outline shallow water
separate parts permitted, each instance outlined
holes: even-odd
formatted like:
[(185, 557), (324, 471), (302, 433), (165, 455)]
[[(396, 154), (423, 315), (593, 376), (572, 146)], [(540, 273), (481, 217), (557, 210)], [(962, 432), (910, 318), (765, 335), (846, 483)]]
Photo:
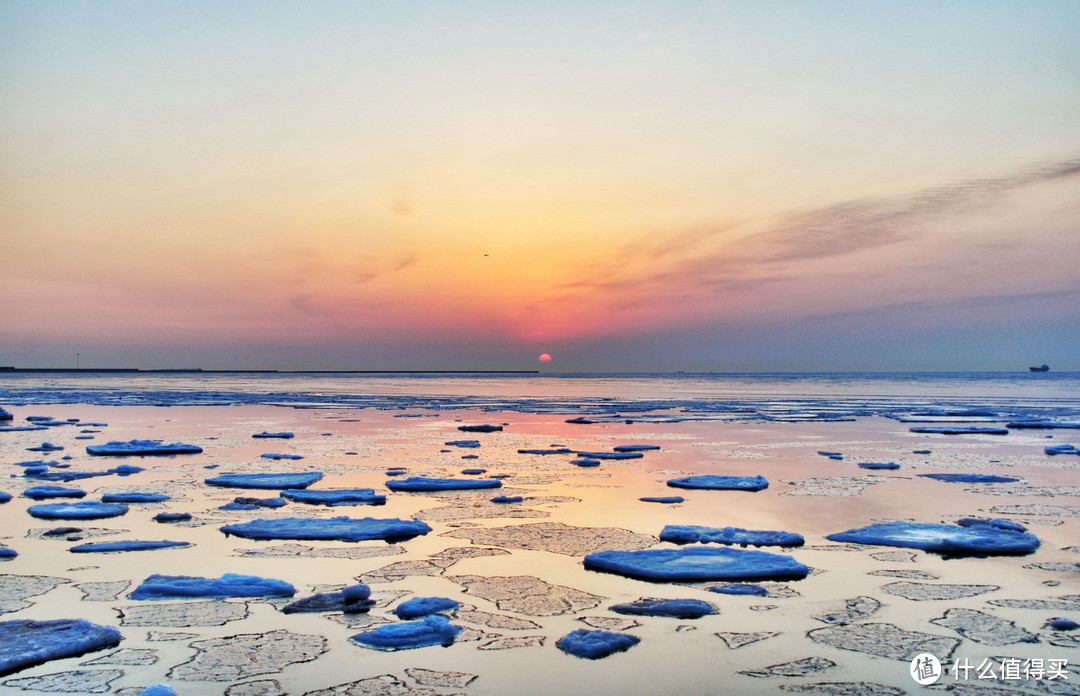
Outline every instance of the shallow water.
[[(818, 683), (852, 683), (853, 693), (922, 692), (909, 675), (909, 632), (920, 632), (947, 666), (1003, 659), (1067, 661), (1069, 679), (942, 679), (942, 685), (995, 686), (1031, 693), (1078, 693), (1080, 636), (1043, 627), (1053, 616), (1080, 620), (1080, 457), (1043, 454), (1046, 443), (1080, 443), (1080, 430), (1011, 430), (1008, 435), (920, 435), (895, 417), (935, 407), (989, 409), (995, 422), (1050, 416), (1076, 421), (1080, 412), (1075, 376), (833, 376), (498, 377), (240, 376), (21, 376), (0, 378), (0, 399), (19, 425), (30, 415), (108, 424), (0, 433), (4, 490), (17, 497), (0, 506), (0, 544), (20, 553), (0, 566), (0, 620), (78, 618), (119, 627), (125, 638), (118, 649), (46, 663), (0, 678), (2, 689), (50, 688), (62, 693), (120, 693), (167, 681), (181, 694), (303, 694), (389, 674), (402, 683), (395, 692), (384, 679), (372, 693), (549, 694), (742, 694), (811, 689)], [(660, 584), (584, 570), (582, 556), (620, 544), (667, 547), (655, 538), (667, 523), (798, 532), (807, 545), (787, 552), (814, 570), (804, 581), (766, 582), (769, 597), (722, 595), (707, 590), (718, 583)], [(1032, 556), (946, 559), (923, 551), (832, 543), (824, 536), (879, 521), (951, 522), (962, 517), (1006, 517), (1026, 525), (1043, 543)], [(297, 598), (365, 581), (378, 604), (367, 615), (282, 614), (283, 599), (140, 603), (126, 596), (151, 573), (217, 577), (228, 571), (284, 580), (297, 587)], [(73, 470), (102, 471), (121, 462), (146, 467), (142, 473), (72, 481), (93, 500), (108, 492), (138, 490), (172, 494), (166, 503), (134, 505), (123, 518), (54, 523), (29, 517), (21, 461), (66, 456)], [(252, 541), (223, 536), (221, 526), (257, 518), (337, 516), (424, 519), (434, 531), (401, 543)], [(203, 480), (223, 472), (314, 471), (326, 474), (313, 488), (372, 488), (387, 495), (387, 505), (328, 508), (296, 504), (248, 513), (217, 510), (237, 496), (272, 497), (274, 492), (212, 488)], [(463, 603), (451, 622), (466, 629), (454, 645), (386, 653), (347, 640), (364, 628), (396, 620), (390, 609), (412, 596), (443, 596)], [(391, 494), (385, 471), (396, 466), (415, 476), (460, 476), (461, 469), (481, 468), (506, 477), (501, 490)], [(622, 630), (642, 639), (631, 649), (594, 662), (565, 655), (554, 646), (560, 637), (580, 627)], [(87, 443), (155, 438), (200, 445), (203, 454), (102, 460), (85, 454)], [(607, 608), (644, 597), (702, 599), (720, 612), (694, 620), (622, 616)], [(579, 469), (564, 455), (524, 455), (518, 449), (605, 450), (620, 444), (659, 444), (642, 458)], [(756, 493), (668, 488), (667, 479), (694, 474), (764, 475), (771, 487)], [(122, 539), (189, 540), (193, 547), (113, 554), (72, 554), (67, 549), (79, 543)], [(1018, 476), (1022, 484), (948, 484), (916, 476), (957, 471)], [(150, 518), (163, 510), (192, 513), (192, 523), (158, 524)], [(506, 423), (503, 433), (460, 433), (459, 424)], [(80, 534), (44, 539), (41, 531), (60, 526), (82, 527)], [(679, 505), (643, 503), (639, 497), (683, 495)], [(292, 440), (253, 439), (259, 431), (294, 431)], [(867, 471), (857, 463), (898, 462), (896, 471)], [(525, 497), (518, 505), (489, 503), (495, 493)], [(445, 441), (479, 439), (479, 449), (447, 448)], [(66, 447), (55, 453), (27, 452), (45, 440)], [(601, 421), (583, 426), (565, 421), (584, 412)], [(262, 453), (300, 454), (303, 460), (269, 461)]]

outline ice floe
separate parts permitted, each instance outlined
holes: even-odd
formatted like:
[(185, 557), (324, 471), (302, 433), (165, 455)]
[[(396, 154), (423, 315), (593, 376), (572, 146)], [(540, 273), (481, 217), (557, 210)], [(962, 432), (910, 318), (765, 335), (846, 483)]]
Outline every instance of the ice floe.
[(447, 646), (453, 643), (457, 636), (463, 629), (450, 623), (446, 617), (434, 614), (417, 621), (412, 621), (383, 625), (372, 630), (352, 636), (351, 640), (362, 645), (381, 650), (395, 650), (410, 649), (440, 645)]
[(463, 586), (466, 592), (493, 602), (500, 610), (533, 616), (557, 616), (578, 612), (599, 606), (604, 598), (581, 590), (551, 583), (532, 576), (485, 576), (465, 575), (449, 577), (451, 580)]
[(671, 487), (690, 489), (735, 490), (755, 492), (768, 488), (768, 482), (763, 476), (734, 476), (712, 475), (696, 475), (668, 480), (667, 485)]
[(253, 438), (268, 439), (290, 439), (294, 438), (294, 433), (286, 431), (277, 432), (273, 432), (261, 431), (263, 432), (256, 433), (252, 435)]
[(930, 426), (918, 426), (910, 428), (910, 432), (924, 434), (961, 435), (969, 434), (984, 435), (1009, 435), (1009, 428), (981, 427)]
[(110, 553), (161, 549), (166, 548), (181, 548), (191, 546), (190, 542), (182, 541), (170, 541), (166, 540), (156, 541), (130, 540), (132, 541), (98, 542), (92, 542), (68, 548), (71, 553)]
[(499, 425), (482, 424), (480, 425), (466, 425), (458, 426), (457, 430), (464, 432), (476, 432), (487, 433), (501, 431), (503, 430), (503, 426)]
[(458, 490), (485, 489), (498, 488), (502, 486), (502, 481), (497, 479), (461, 479), (418, 477), (410, 477), (405, 479), (387, 481), (386, 486), (392, 491), (423, 492)]
[(232, 535), (252, 539), (312, 540), (357, 541), (379, 539), (391, 541), (405, 540), (431, 532), (431, 527), (422, 521), (415, 520), (335, 517), (330, 519), (291, 518), (258, 520), (222, 526), (221, 531), (227, 536)]
[(160, 455), (191, 454), (201, 453), (204, 449), (194, 445), (183, 443), (165, 443), (160, 440), (141, 440), (135, 439), (127, 442), (119, 441), (113, 441), (103, 444), (86, 446), (86, 451), (90, 454), (100, 456), (137, 456)]
[(86, 491), (58, 486), (36, 486), (25, 489), (22, 496), (36, 500), (40, 500), (52, 498), (82, 498), (86, 496)]
[(307, 613), (340, 611), (348, 614), (365, 613), (376, 604), (370, 598), (371, 592), (370, 587), (364, 584), (355, 584), (347, 587), (338, 592), (326, 593), (319, 593), (296, 601), (282, 608), (282, 613)]
[(675, 549), (651, 549), (636, 551), (606, 551), (587, 555), (583, 561), (587, 569), (618, 574), (645, 580), (668, 582), (773, 579), (802, 579), (809, 573), (809, 569), (792, 557), (760, 551), (721, 547), (687, 547)]
[(685, 502), (684, 498), (680, 496), (657, 496), (653, 497), (642, 497), (638, 499), (643, 502), (647, 502), (665, 504), (677, 504)]
[(556, 646), (565, 653), (578, 657), (588, 659), (601, 659), (618, 652), (623, 652), (640, 643), (640, 638), (629, 634), (587, 629), (577, 629), (562, 637), (556, 642)]
[(306, 490), (289, 489), (282, 491), (281, 497), (291, 501), (316, 505), (334, 506), (355, 505), (383, 505), (386, 501), (386, 496), (375, 493), (373, 489), (358, 489)]
[(63, 619), (42, 621), (27, 619), (0, 622), (0, 677), (26, 668), (53, 660), (80, 655), (118, 645), (124, 638), (115, 627), (98, 625), (82, 619)]
[(1034, 552), (1040, 545), (1038, 538), (1029, 533), (987, 526), (966, 527), (932, 523), (922, 523), (898, 521), (878, 524), (826, 536), (829, 540), (854, 543), (915, 548), (951, 556), (1025, 555)]
[(682, 619), (694, 619), (717, 613), (717, 608), (713, 605), (698, 599), (670, 599), (642, 598), (633, 602), (613, 605), (608, 609), (620, 614), (640, 616), (658, 616)]
[(460, 606), (459, 602), (448, 598), (438, 597), (415, 597), (398, 605), (392, 612), (400, 618), (406, 620), (415, 619), (432, 614), (438, 614), (452, 611)]
[(127, 513), (129, 508), (123, 504), (104, 503), (96, 501), (82, 501), (74, 503), (59, 503), (28, 506), (27, 511), (31, 516), (42, 519), (100, 519), (121, 516)]
[(324, 475), (320, 472), (307, 472), (303, 473), (254, 473), (250, 474), (236, 473), (225, 474), (205, 480), (206, 484), (214, 486), (255, 489), (300, 489), (305, 488), (319, 481)]
[(798, 534), (780, 531), (748, 530), (734, 527), (716, 528), (693, 525), (666, 525), (659, 535), (660, 540), (679, 544), (702, 543), (716, 543), (728, 545), (753, 546), (777, 546), (788, 547), (803, 546), (804, 538)]
[(274, 597), (292, 597), (295, 593), (295, 588), (290, 584), (280, 580), (255, 576), (228, 573), (218, 578), (209, 578), (186, 576), (171, 576), (155, 574), (148, 577), (130, 594), (130, 598), (136, 600), (162, 600), (186, 598)]
[(151, 503), (164, 502), (170, 500), (170, 496), (163, 494), (147, 492), (121, 492), (119, 493), (106, 493), (101, 496), (101, 501), (107, 503), (123, 503), (128, 504)]
[(932, 473), (928, 474), (920, 474), (917, 476), (945, 482), (958, 483), (982, 484), (1019, 483), (1022, 479), (1016, 477), (986, 474), (962, 473)]

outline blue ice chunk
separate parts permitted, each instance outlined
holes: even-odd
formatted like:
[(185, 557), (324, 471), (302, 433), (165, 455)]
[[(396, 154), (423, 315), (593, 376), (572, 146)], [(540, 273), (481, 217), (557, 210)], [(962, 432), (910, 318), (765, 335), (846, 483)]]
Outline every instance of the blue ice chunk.
[(142, 440), (135, 439), (126, 442), (120, 441), (113, 441), (103, 444), (86, 446), (86, 450), (89, 454), (101, 456), (135, 456), (158, 455), (191, 454), (202, 453), (202, 448), (194, 445), (183, 443), (164, 443), (160, 440)]
[(185, 521), (193, 520), (193, 516), (189, 513), (164, 512), (156, 514), (152, 519), (157, 522), (166, 523)]
[(192, 546), (188, 541), (150, 541), (132, 540), (130, 541), (94, 542), (71, 547), (69, 551), (75, 553), (106, 553), (149, 550), (154, 550), (164, 548), (175, 548)]
[(304, 473), (287, 473), (225, 474), (205, 480), (208, 485), (223, 487), (229, 487), (255, 489), (294, 489), (305, 488), (320, 480), (324, 474), (320, 472), (306, 472)]
[(645, 502), (668, 504), (678, 504), (686, 501), (682, 496), (659, 496), (657, 497), (645, 497), (639, 498), (640, 501)]
[(98, 625), (81, 619), (64, 619), (43, 621), (22, 619), (0, 622), (0, 677), (23, 669), (58, 659), (77, 656), (118, 645), (124, 638), (115, 627)]
[(654, 445), (636, 444), (634, 445), (620, 445), (613, 448), (615, 452), (632, 452), (641, 451), (639, 452), (660, 450), (662, 448), (658, 445)]
[(291, 454), (265, 453), (260, 455), (261, 458), (273, 460), (298, 460), (303, 459), (303, 455)]
[(9, 412), (4, 408), (0, 407), (0, 421), (9, 420), (13, 420), (13, 414)]
[(501, 431), (503, 430), (503, 426), (498, 426), (486, 424), (480, 425), (466, 425), (458, 426), (458, 431), (469, 432), (478, 432), (487, 433)]
[(329, 593), (319, 593), (296, 601), (282, 608), (282, 613), (311, 613), (337, 611), (350, 614), (365, 613), (376, 604), (370, 600), (370, 589), (367, 585), (357, 584), (345, 588), (339, 592)]
[(1065, 618), (1054, 618), (1047, 622), (1046, 627), (1058, 631), (1071, 631), (1080, 628), (1080, 624), (1072, 620)]
[(818, 451), (817, 453), (822, 456), (832, 459), (842, 459), (843, 457), (842, 453), (837, 452), (825, 451)]
[(167, 685), (159, 683), (156, 683), (139, 692), (138, 696), (178, 696), (177, 692), (171, 687)]
[(802, 546), (805, 539), (799, 534), (781, 531), (749, 530), (734, 527), (716, 528), (693, 525), (666, 525), (659, 535), (660, 540), (678, 544), (701, 543), (716, 543), (728, 545), (779, 546), (787, 547)]
[(128, 507), (122, 504), (104, 503), (96, 501), (81, 501), (74, 503), (58, 503), (29, 506), (27, 511), (31, 516), (42, 519), (98, 519), (122, 516), (128, 511)]
[(1058, 444), (1054, 445), (1049, 445), (1044, 448), (1044, 450), (1047, 455), (1067, 454), (1076, 454), (1080, 455), (1080, 448), (1072, 444)]
[(1007, 428), (1018, 429), (1080, 429), (1080, 421), (1057, 421), (1038, 419), (1032, 419), (1030, 420), (1020, 420), (1007, 423)]
[(5, 503), (11, 500), (12, 496), (8, 493), (0, 490), (0, 504)]
[(502, 486), (502, 481), (495, 479), (456, 479), (417, 477), (411, 477), (401, 480), (391, 480), (386, 483), (387, 488), (396, 491), (406, 491), (410, 492), (433, 491), (498, 488)]
[(398, 605), (392, 612), (400, 618), (407, 620), (454, 610), (460, 606), (459, 602), (448, 598), (436, 597), (415, 597)]
[(171, 499), (171, 497), (165, 494), (146, 492), (123, 492), (121, 493), (111, 493), (103, 494), (101, 500), (106, 503), (150, 503), (163, 502)]
[(827, 536), (829, 540), (853, 543), (916, 548), (951, 556), (1025, 555), (1034, 552), (1040, 545), (1038, 538), (1029, 533), (985, 525), (966, 527), (932, 523), (919, 523), (898, 521), (873, 525)]
[(549, 455), (564, 455), (573, 453), (573, 451), (567, 448), (550, 448), (548, 449), (519, 449), (516, 451), (520, 454), (540, 455), (542, 456)]
[(559, 649), (568, 654), (585, 659), (601, 659), (618, 652), (626, 651), (640, 642), (640, 638), (629, 634), (587, 629), (577, 629), (559, 639), (555, 644)]
[(958, 435), (969, 434), (1003, 435), (1007, 435), (1009, 432), (1008, 428), (982, 427), (921, 426), (909, 428), (910, 432), (928, 434)]
[(267, 438), (290, 439), (294, 438), (294, 433), (290, 432), (270, 432), (265, 431), (251, 435), (254, 438)]
[(581, 451), (576, 453), (578, 457), (585, 458), (605, 460), (624, 460), (641, 458), (645, 455), (640, 451), (610, 452), (593, 452)]
[(45, 452), (60, 451), (64, 449), (64, 447), (48, 442), (44, 442), (40, 445), (26, 448), (28, 451)]
[(585, 568), (653, 581), (670, 582), (772, 579), (803, 579), (810, 570), (792, 557), (767, 552), (726, 547), (700, 547), (696, 546), (671, 549), (651, 549), (636, 551), (606, 551), (587, 555), (584, 560)]
[(223, 511), (251, 511), (258, 510), (260, 506), (248, 503), (241, 503), (234, 500), (234, 501), (221, 505), (216, 509)]
[(596, 467), (601, 466), (601, 461), (597, 459), (585, 458), (579, 458), (571, 461), (571, 463), (577, 466), (585, 468)]
[(14, 550), (6, 547), (0, 546), (0, 560), (9, 560), (13, 558), (17, 557), (18, 553)]
[(481, 475), (488, 472), (486, 469), (478, 468), (472, 468), (468, 469), (463, 469), (460, 473), (464, 475)]
[(447, 618), (434, 613), (419, 620), (379, 626), (375, 629), (352, 636), (350, 640), (363, 645), (382, 650), (391, 650), (410, 649), (437, 645), (450, 646), (463, 629), (450, 623)]
[(502, 495), (491, 498), (490, 501), (494, 503), (501, 504), (519, 503), (524, 501), (523, 496), (508, 496)]
[(953, 474), (933, 474), (919, 474), (920, 477), (946, 482), (960, 483), (979, 484), (1014, 483), (1020, 482), (1022, 480), (1016, 477), (984, 474), (969, 474), (965, 473)]
[(238, 497), (233, 499), (233, 504), (240, 506), (248, 506), (241, 509), (274, 508), (281, 508), (288, 504), (286, 500), (282, 497), (264, 498), (242, 497)]
[(667, 481), (667, 485), (671, 487), (690, 489), (737, 490), (756, 492), (767, 488), (769, 484), (765, 478), (759, 475), (755, 477), (711, 475), (696, 475)]
[(373, 489), (349, 489), (315, 490), (288, 490), (282, 491), (282, 497), (295, 502), (317, 505), (335, 506), (352, 505), (383, 505), (386, 501), (386, 495), (376, 494)]
[(717, 613), (716, 607), (704, 601), (696, 599), (663, 599), (643, 598), (631, 603), (616, 604), (609, 608), (614, 612), (627, 615), (656, 616), (670, 617), (681, 619), (694, 619)]
[(162, 600), (188, 598), (272, 597), (292, 597), (295, 593), (295, 588), (289, 583), (280, 580), (228, 573), (217, 579), (187, 576), (168, 576), (156, 574), (150, 576), (129, 595), (132, 600)]
[(49, 498), (82, 498), (86, 496), (86, 492), (80, 489), (67, 488), (60, 486), (54, 486), (46, 485), (30, 487), (23, 492), (23, 496), (37, 500), (41, 500)]
[(735, 583), (737, 584), (728, 584), (716, 586), (709, 588), (710, 591), (723, 594), (732, 595), (761, 596), (768, 596), (769, 592), (766, 588), (759, 585)]
[(453, 446), (461, 448), (479, 448), (481, 444), (478, 440), (456, 440), (443, 443), (447, 446)]
[(352, 541), (383, 539), (390, 541), (403, 540), (426, 534), (431, 531), (431, 527), (423, 522), (416, 520), (335, 517), (331, 519), (290, 518), (266, 520), (255, 520), (238, 524), (225, 525), (220, 530), (227, 536), (232, 535), (253, 539), (327, 540)]
[(144, 471), (144, 468), (132, 465), (125, 464), (109, 469), (107, 473), (112, 473), (121, 476), (126, 476)]
[(871, 470), (896, 470), (900, 469), (900, 465), (894, 462), (877, 463), (873, 462), (861, 462), (857, 464), (861, 468)]
[(1018, 523), (1008, 520), (997, 518), (988, 519), (970, 518), (962, 518), (957, 520), (957, 524), (964, 527), (985, 526), (1022, 532), (1028, 531), (1026, 527)]

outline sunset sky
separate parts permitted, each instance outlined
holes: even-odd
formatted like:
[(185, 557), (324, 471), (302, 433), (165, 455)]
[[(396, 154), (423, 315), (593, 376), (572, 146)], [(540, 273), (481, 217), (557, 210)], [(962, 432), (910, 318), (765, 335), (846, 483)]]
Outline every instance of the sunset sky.
[(1030, 363), (1080, 371), (1080, 2), (1000, 1), (484, 1), (144, 2), (9, 0), (0, 8), (0, 365), (84, 367), (339, 369), (541, 369), (545, 371), (1024, 370)]

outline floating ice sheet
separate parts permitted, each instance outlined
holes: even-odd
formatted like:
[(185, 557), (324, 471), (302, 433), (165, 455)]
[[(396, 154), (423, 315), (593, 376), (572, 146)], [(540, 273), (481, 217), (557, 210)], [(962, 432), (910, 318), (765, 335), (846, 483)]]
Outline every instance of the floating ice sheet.
[(194, 445), (183, 443), (164, 443), (160, 440), (140, 440), (136, 439), (127, 442), (119, 441), (113, 441), (103, 444), (86, 446), (86, 450), (89, 454), (101, 456), (137, 456), (160, 455), (191, 454), (201, 453), (204, 449)]
[(61, 503), (34, 505), (27, 508), (27, 512), (32, 516), (42, 519), (98, 519), (115, 517), (124, 515), (128, 510), (127, 505), (106, 503), (94, 501), (84, 501), (75, 503)]
[(610, 610), (620, 614), (644, 616), (658, 616), (682, 619), (694, 619), (717, 613), (716, 606), (697, 599), (668, 599), (642, 598), (633, 602), (613, 605)]
[(380, 494), (376, 494), (373, 489), (362, 489), (304, 490), (291, 489), (282, 491), (281, 497), (291, 501), (316, 505), (336, 506), (351, 505), (383, 505), (386, 501), (386, 496)]
[(414, 520), (363, 518), (337, 517), (330, 519), (289, 518), (256, 520), (223, 526), (221, 530), (227, 536), (232, 535), (253, 539), (358, 541), (375, 539), (402, 540), (425, 534), (431, 531), (431, 527), (422, 521)]
[(98, 625), (81, 619), (65, 619), (45, 621), (23, 620), (0, 622), (0, 675), (5, 675), (52, 660), (75, 656), (118, 645), (123, 637), (115, 627)]
[(768, 481), (760, 475), (751, 477), (737, 476), (707, 475), (692, 476), (668, 480), (667, 485), (671, 487), (690, 489), (737, 490), (755, 492), (768, 488)]
[(252, 489), (300, 489), (305, 488), (320, 480), (324, 474), (320, 472), (307, 472), (303, 473), (265, 473), (243, 474), (239, 473), (225, 474), (205, 480), (208, 485)]
[(290, 584), (280, 580), (231, 573), (215, 579), (187, 576), (170, 576), (155, 574), (150, 576), (130, 594), (130, 598), (136, 600), (162, 600), (188, 598), (272, 597), (292, 597), (295, 593), (295, 588)]
[(734, 527), (716, 528), (693, 525), (666, 525), (659, 535), (660, 540), (679, 544), (702, 543), (717, 543), (726, 545), (755, 546), (778, 546), (789, 547), (802, 546), (805, 540), (801, 535), (782, 531), (748, 530)]
[(919, 474), (920, 477), (946, 482), (955, 483), (986, 484), (1009, 483), (1017, 483), (1022, 480), (1016, 477), (986, 474), (962, 473), (933, 473), (929, 474)]
[(93, 542), (71, 547), (69, 551), (75, 553), (109, 553), (187, 547), (191, 546), (190, 542), (182, 541), (170, 541), (166, 540), (156, 541), (132, 540), (128, 541), (100, 542)]
[(370, 631), (354, 635), (351, 640), (362, 645), (381, 650), (392, 650), (411, 649), (439, 645), (446, 646), (452, 644), (457, 636), (463, 629), (450, 623), (447, 618), (436, 614), (427, 616), (421, 620), (384, 625)]
[(854, 543), (914, 548), (952, 556), (1025, 555), (1034, 552), (1040, 545), (1038, 538), (1029, 533), (987, 526), (965, 527), (932, 523), (920, 523), (899, 521), (872, 525), (826, 536), (829, 540)]
[(386, 487), (394, 491), (420, 492), (437, 491), (484, 489), (498, 488), (502, 486), (501, 480), (495, 479), (459, 479), (416, 477), (410, 477), (405, 479), (387, 481)]
[(559, 649), (568, 654), (585, 659), (601, 659), (618, 652), (626, 651), (640, 642), (640, 638), (629, 634), (611, 632), (599, 630), (577, 629), (559, 639), (556, 644)]
[(802, 579), (810, 570), (792, 557), (760, 551), (729, 548), (699, 547), (687, 547), (675, 549), (652, 549), (637, 551), (606, 551), (585, 556), (585, 568), (647, 580), (665, 582), (773, 579)]

